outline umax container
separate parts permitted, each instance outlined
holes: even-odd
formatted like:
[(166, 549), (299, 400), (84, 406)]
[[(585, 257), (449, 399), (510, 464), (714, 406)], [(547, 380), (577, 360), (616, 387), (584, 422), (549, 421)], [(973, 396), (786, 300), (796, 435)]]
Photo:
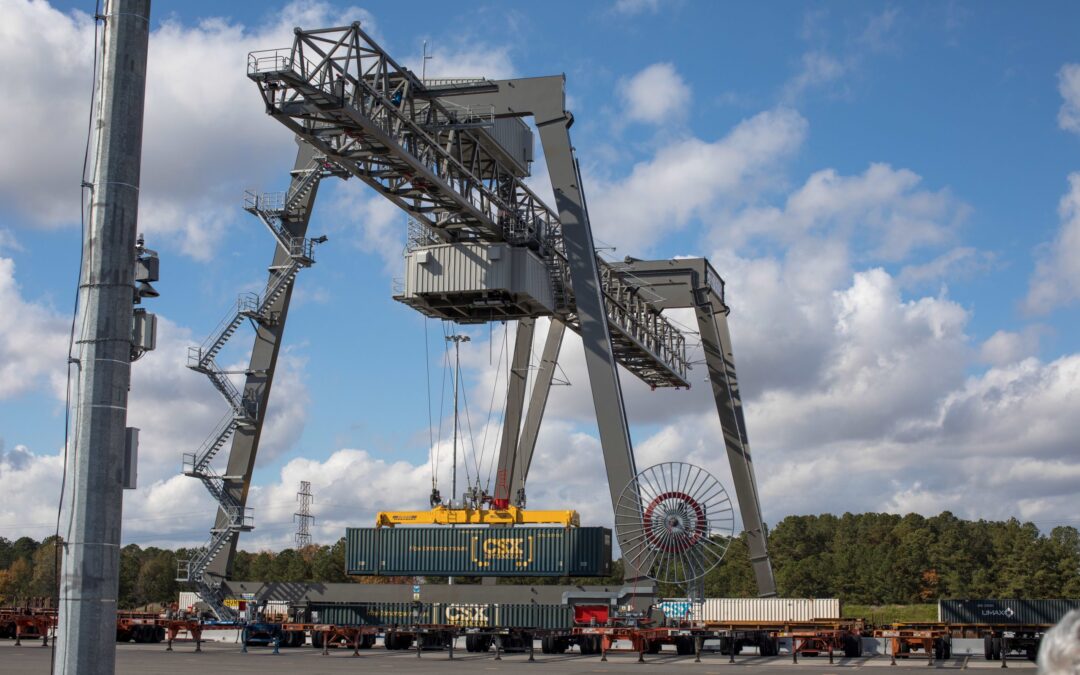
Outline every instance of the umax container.
[(938, 602), (938, 619), (940, 623), (955, 624), (985, 624), (1038, 626), (1056, 624), (1071, 610), (1080, 609), (1080, 599), (1057, 599), (1035, 600), (1009, 599), (943, 599)]

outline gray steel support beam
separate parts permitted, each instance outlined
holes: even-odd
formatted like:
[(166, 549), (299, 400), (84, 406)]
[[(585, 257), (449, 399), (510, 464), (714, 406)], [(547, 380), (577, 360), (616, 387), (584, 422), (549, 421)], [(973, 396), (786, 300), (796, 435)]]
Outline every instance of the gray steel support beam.
[(122, 481), (131, 362), (134, 282), (150, 0), (112, 0), (106, 4), (99, 95), (89, 226), (83, 249), (83, 275), (79, 282), (82, 329), (78, 337), (77, 415), (73, 443), (67, 454), (68, 489), (67, 514), (59, 592), (59, 632), (53, 673), (105, 674), (115, 671), (115, 625), (118, 593), (122, 508)]
[(723, 280), (705, 258), (650, 261), (632, 260), (618, 268), (638, 284), (654, 306), (669, 309), (694, 307), (714, 398), (723, 431), (725, 445), (744, 529), (747, 533), (749, 553), (759, 592), (762, 597), (776, 596), (776, 587), (767, 547), (767, 533), (762, 519), (760, 502), (738, 384), (728, 323)]
[[(226, 471), (226, 490), (241, 506), (245, 506), (265, 419), (272, 384), (293, 290), (291, 283), (288, 289), (271, 305), (270, 314), (275, 320), (269, 324), (255, 322), (256, 333), (243, 390), (243, 398), (257, 402), (256, 422), (252, 427), (238, 426), (233, 438)], [(225, 580), (230, 574), (239, 534), (233, 536), (229, 546), (210, 563), (205, 574), (209, 581)], [(299, 218), (283, 223), (293, 237), (305, 237), (311, 212), (318, 189), (317, 181), (312, 187), (298, 213), (302, 214)], [(310, 144), (298, 141), (298, 150), (294, 169), (299, 171), (307, 167), (318, 153)], [(272, 281), (276, 269), (284, 268), (291, 261), (280, 245), (276, 245), (269, 276)], [(227, 514), (218, 509), (215, 527), (224, 527), (229, 521)], [(293, 186), (303, 179), (303, 173), (296, 173), (292, 180)]]
[(552, 317), (550, 322), (532, 392), (528, 406), (524, 426), (518, 443), (517, 460), (510, 493), (515, 496), (523, 493), (535, 448), (541, 423), (543, 418), (566, 327), (562, 321)]
[(535, 318), (519, 319), (515, 340), (515, 345), (509, 370), (507, 396), (494, 494), (495, 504), (502, 506), (517, 498), (513, 488), (513, 481), (519, 461), (518, 448), (532, 345), (535, 329)]
[[(635, 478), (637, 473), (616, 361), (614, 357), (591, 228), (585, 207), (569, 134), (572, 117), (568, 112), (559, 117), (544, 119), (537, 115), (537, 123), (560, 218), (580, 326), (580, 330), (604, 460), (613, 512), (617, 506), (624, 488)], [(628, 534), (617, 528), (616, 535), (622, 549), (628, 546)], [(642, 576), (641, 571), (628, 568), (623, 569), (628, 580)], [(560, 77), (559, 103), (562, 108), (562, 82)]]
[[(498, 91), (454, 97), (464, 103), (491, 105), (495, 116), (517, 116), (532, 115), (538, 128), (559, 214), (579, 322), (613, 510), (617, 505), (624, 488), (637, 474), (616, 361), (614, 356), (594, 243), (569, 133), (574, 118), (565, 108), (564, 76), (549, 76), (492, 82)], [(626, 569), (627, 579), (639, 577), (641, 571)], [(617, 527), (616, 535), (621, 547), (626, 535)]]
[(756, 479), (746, 429), (725, 308), (716, 308), (710, 303), (702, 303), (694, 307), (715, 402), (720, 421), (748, 547), (751, 562), (759, 592), (762, 597), (776, 596), (776, 585), (767, 548), (767, 535), (762, 518)]

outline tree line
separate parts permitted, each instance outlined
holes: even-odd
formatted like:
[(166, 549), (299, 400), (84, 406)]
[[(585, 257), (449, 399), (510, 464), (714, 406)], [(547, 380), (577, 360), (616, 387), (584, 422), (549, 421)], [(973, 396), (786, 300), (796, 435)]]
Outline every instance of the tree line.
[[(1031, 598), (1080, 598), (1080, 534), (1075, 527), (1059, 526), (1044, 534), (1033, 524), (1011, 519), (1007, 521), (963, 520), (948, 512), (932, 517), (872, 513), (784, 517), (769, 533), (768, 544), (781, 597), (834, 597), (856, 604), (900, 604), (933, 602), (940, 598), (1022, 597)], [(405, 578), (348, 577), (345, 573), (345, 539), (332, 544), (277, 551), (237, 552), (232, 579), (289, 582), (411, 583)], [(0, 605), (26, 604), (36, 599), (56, 597), (56, 540), (52, 536), (40, 542), (24, 536), (12, 542), (0, 536)], [(177, 561), (193, 557), (190, 549), (173, 550), (129, 544), (121, 549), (119, 607), (129, 609), (174, 601), (185, 585), (176, 581)], [(704, 577), (705, 597), (755, 597), (757, 592), (744, 535), (731, 539), (726, 557)], [(612, 577), (571, 580), (580, 584), (610, 585), (622, 583), (620, 561), (616, 561)], [(555, 578), (506, 578), (499, 583), (562, 584), (568, 580)], [(685, 590), (666, 586), (660, 594), (670, 597), (684, 594)], [(426, 582), (446, 582), (437, 577)]]
[[(787, 516), (769, 532), (768, 543), (780, 595), (791, 597), (836, 597), (854, 604), (904, 604), (933, 602), (942, 598), (1080, 598), (1080, 533), (1072, 526), (1059, 526), (1044, 534), (1034, 524), (1012, 519), (1006, 521), (964, 520), (945, 512), (929, 518), (916, 514), (901, 515), (874, 513), (833, 515)], [(706, 577), (705, 597), (754, 596), (756, 589), (743, 536), (734, 540), (722, 563)]]

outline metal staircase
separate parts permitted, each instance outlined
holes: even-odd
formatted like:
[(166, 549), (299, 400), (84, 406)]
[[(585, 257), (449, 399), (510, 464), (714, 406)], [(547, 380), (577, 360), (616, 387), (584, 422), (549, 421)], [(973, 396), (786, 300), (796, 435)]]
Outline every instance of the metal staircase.
[(216, 360), (224, 346), (246, 320), (267, 326), (278, 320), (272, 309), (277, 301), (291, 286), (300, 270), (314, 264), (314, 246), (326, 240), (291, 236), (288, 225), (292, 220), (303, 217), (309, 195), (321, 178), (342, 173), (339, 167), (319, 157), (307, 167), (293, 172), (294, 180), (289, 192), (261, 194), (247, 192), (243, 208), (256, 216), (269, 230), (286, 255), (286, 264), (271, 266), (268, 284), (261, 294), (244, 293), (201, 345), (189, 347), (187, 367), (208, 376), (212, 384), (228, 403), (230, 409), (196, 452), (183, 455), (183, 474), (200, 480), (219, 505), (219, 518), (207, 542), (192, 559), (178, 562), (177, 580), (191, 583), (200, 596), (221, 620), (236, 620), (237, 612), (225, 604), (225, 595), (218, 580), (209, 578), (206, 572), (211, 563), (228, 546), (236, 534), (254, 529), (252, 511), (239, 502), (227, 488), (239, 478), (220, 474), (212, 468), (211, 463), (239, 429), (255, 429), (262, 421), (257, 401), (237, 388), (230, 375), (250, 374), (246, 371), (229, 371), (220, 367)]

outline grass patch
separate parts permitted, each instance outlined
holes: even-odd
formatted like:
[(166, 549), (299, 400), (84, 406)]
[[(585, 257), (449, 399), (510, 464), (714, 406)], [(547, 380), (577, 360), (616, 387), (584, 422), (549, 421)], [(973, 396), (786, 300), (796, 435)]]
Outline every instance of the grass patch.
[(841, 615), (845, 618), (860, 618), (865, 619), (876, 625), (880, 625), (896, 623), (923, 623), (934, 622), (938, 621), (937, 604), (923, 604), (901, 605), (897, 604), (881, 605), (864, 605), (843, 603)]

